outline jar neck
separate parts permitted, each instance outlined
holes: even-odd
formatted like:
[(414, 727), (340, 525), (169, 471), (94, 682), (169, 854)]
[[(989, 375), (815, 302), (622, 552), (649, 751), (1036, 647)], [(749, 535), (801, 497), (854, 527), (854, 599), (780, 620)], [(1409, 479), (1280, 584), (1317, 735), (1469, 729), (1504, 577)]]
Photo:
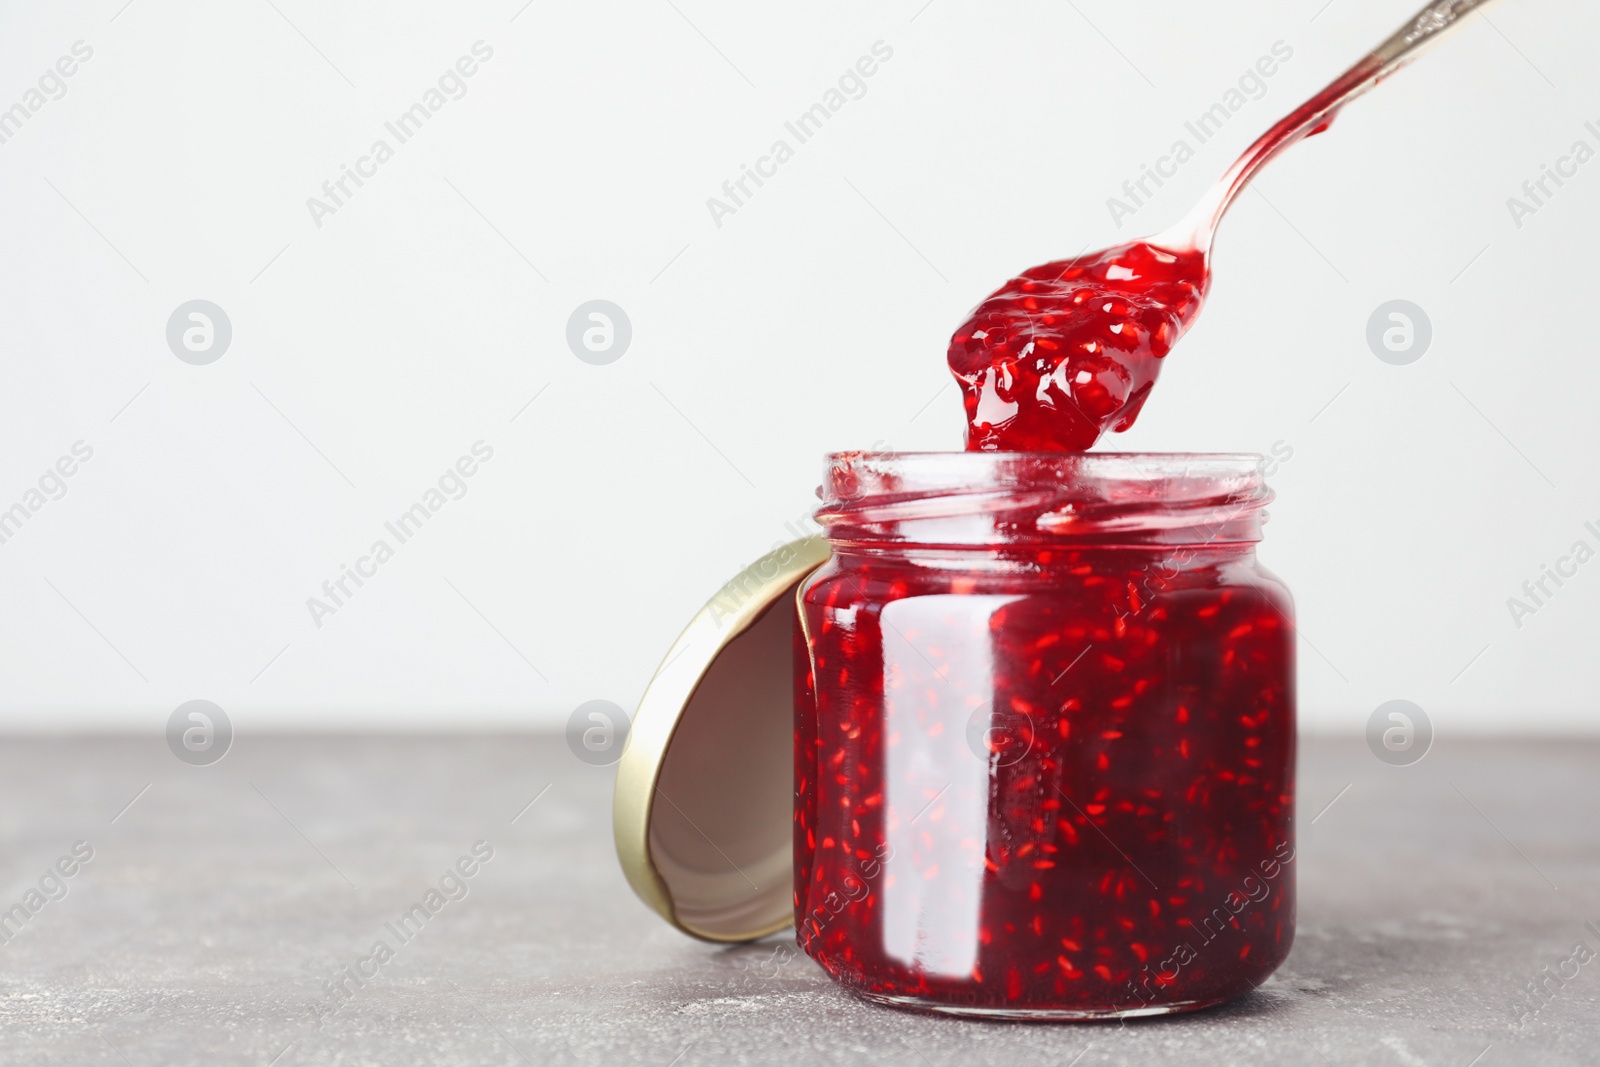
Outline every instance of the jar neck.
[(1256, 545), (1247, 541), (1223, 544), (1131, 545), (1077, 545), (1044, 549), (1010, 546), (959, 546), (834, 544), (833, 561), (842, 571), (883, 572), (885, 568), (912, 570), (927, 573), (948, 572), (953, 575), (1023, 576), (1029, 579), (1072, 580), (1091, 574), (1147, 574), (1170, 580), (1182, 575), (1202, 575), (1241, 565), (1249, 567), (1256, 565)]
[(817, 518), (837, 553), (1046, 553), (1129, 549), (1169, 553), (1185, 547), (1193, 554), (1231, 546), (1251, 546), (1260, 539), (1265, 505), (1273, 498), (1261, 474), (1262, 457), (1246, 455), (1068, 454), (1019, 453), (843, 453), (832, 456)]

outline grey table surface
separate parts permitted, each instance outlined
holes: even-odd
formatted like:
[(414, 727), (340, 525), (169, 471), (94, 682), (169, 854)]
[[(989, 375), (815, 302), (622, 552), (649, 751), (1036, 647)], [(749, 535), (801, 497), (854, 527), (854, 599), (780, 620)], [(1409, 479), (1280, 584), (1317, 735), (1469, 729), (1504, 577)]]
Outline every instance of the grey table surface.
[[(159, 739), (0, 740), (0, 910), (46, 884), (36, 912), (0, 952), (0, 1062), (23, 1064), (195, 1065), (622, 1064), (886, 1063), (907, 1065), (1362, 1064), (1444, 1067), (1600, 1063), (1600, 963), (1569, 962), (1579, 941), (1600, 952), (1600, 865), (1600, 742), (1442, 741), (1416, 766), (1384, 766), (1358, 740), (1307, 741), (1300, 766), (1300, 932), (1290, 960), (1260, 991), (1211, 1012), (1131, 1023), (1050, 1025), (974, 1022), (898, 1012), (852, 999), (783, 938), (722, 949), (678, 935), (630, 896), (613, 855), (609, 826), (611, 770), (582, 765), (558, 737), (251, 737), (209, 768), (180, 764)], [(444, 905), (404, 943), (389, 927), (482, 840), (493, 856), (439, 895)], [(44, 877), (79, 841), (94, 854), (68, 878)], [(1563, 970), (1541, 1003), (1525, 1000), (1527, 983)], [(373, 976), (331, 989), (346, 966)], [(398, 946), (386, 960), (371, 955), (378, 940)]]

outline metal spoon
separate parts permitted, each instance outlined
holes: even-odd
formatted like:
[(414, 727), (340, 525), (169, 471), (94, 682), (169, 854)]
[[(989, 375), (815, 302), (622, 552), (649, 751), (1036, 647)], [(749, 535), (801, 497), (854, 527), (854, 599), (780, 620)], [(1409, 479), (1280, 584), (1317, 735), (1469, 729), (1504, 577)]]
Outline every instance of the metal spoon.
[(1192, 250), (1208, 253), (1221, 218), (1255, 174), (1288, 147), (1327, 128), (1340, 109), (1410, 63), (1464, 22), (1466, 16), (1496, 0), (1434, 0), (1415, 15), (1399, 31), (1258, 139), (1183, 220), (1147, 242), (1170, 250)]

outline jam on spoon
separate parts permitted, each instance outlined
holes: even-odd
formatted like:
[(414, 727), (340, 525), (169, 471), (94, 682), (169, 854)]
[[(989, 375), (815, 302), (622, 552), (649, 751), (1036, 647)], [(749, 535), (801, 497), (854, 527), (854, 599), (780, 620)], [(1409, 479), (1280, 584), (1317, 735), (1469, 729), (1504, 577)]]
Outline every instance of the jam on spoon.
[(988, 297), (953, 335), (947, 363), (964, 393), (968, 451), (1086, 451), (1108, 430), (1124, 431), (1134, 423), (1159, 374), (1162, 360), (1197, 317), (1210, 284), (1209, 257), (1216, 229), (1227, 209), (1259, 169), (1292, 144), (1326, 129), (1340, 109), (1407, 64), (1472, 11), (1493, 0), (1436, 0), (1416, 15), (1400, 31), (1257, 140), (1181, 223), (1161, 234), (1094, 253), (1030, 268)]

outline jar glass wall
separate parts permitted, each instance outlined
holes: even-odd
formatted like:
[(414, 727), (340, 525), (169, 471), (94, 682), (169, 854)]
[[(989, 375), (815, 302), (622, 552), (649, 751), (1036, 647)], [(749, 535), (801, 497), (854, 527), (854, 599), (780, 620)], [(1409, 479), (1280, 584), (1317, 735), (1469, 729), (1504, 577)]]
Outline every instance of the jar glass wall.
[(1293, 939), (1294, 636), (1289, 592), (1255, 560), (1267, 491), (1254, 456), (846, 453), (833, 457), (819, 514), (834, 555), (799, 591), (802, 635), (797, 645), (795, 900), (799, 944), (846, 987), (875, 1000), (922, 1009), (1027, 1018), (1093, 1018), (1190, 1010), (1230, 999), (1256, 986), (1285, 959)]

